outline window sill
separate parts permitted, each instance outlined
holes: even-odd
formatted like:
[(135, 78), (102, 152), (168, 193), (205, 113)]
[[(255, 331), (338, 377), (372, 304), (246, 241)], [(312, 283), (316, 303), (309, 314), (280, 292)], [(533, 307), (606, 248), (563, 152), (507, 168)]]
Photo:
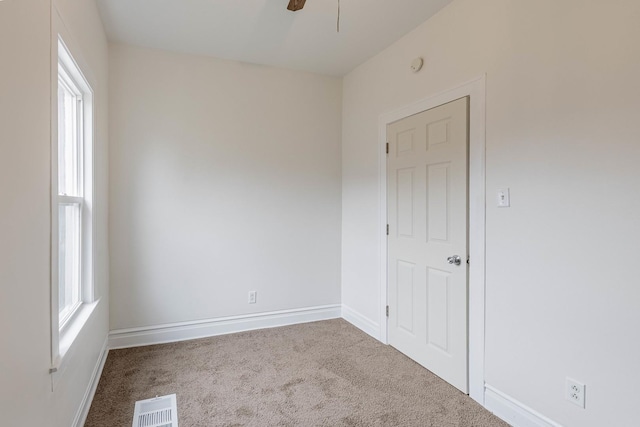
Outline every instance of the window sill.
[(80, 306), (77, 311), (60, 332), (59, 339), (59, 345), (58, 356), (50, 372), (56, 377), (56, 383), (62, 377), (68, 366), (67, 359), (67, 355), (77, 337), (78, 337), (100, 301), (100, 299), (92, 303), (85, 303)]

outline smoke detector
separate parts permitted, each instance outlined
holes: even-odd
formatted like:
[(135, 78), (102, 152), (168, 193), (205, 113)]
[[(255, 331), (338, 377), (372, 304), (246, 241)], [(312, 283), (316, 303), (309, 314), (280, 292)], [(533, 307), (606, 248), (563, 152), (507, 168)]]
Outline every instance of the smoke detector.
[(419, 57), (415, 59), (414, 59), (411, 64), (411, 70), (415, 73), (419, 72), (422, 68), (424, 64), (424, 62), (423, 58)]

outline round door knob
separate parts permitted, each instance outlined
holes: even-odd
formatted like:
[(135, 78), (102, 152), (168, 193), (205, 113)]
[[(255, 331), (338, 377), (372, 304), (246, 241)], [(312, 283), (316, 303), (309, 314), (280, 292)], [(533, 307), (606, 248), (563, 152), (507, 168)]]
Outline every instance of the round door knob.
[(448, 257), (447, 260), (449, 264), (454, 264), (459, 266), (461, 263), (461, 257), (457, 255), (453, 255), (453, 256)]

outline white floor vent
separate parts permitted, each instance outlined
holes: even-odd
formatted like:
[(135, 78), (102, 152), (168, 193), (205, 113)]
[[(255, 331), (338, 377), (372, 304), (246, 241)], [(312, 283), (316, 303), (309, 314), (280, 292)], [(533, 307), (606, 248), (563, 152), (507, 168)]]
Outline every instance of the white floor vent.
[(162, 396), (136, 402), (132, 427), (178, 427), (176, 394)]

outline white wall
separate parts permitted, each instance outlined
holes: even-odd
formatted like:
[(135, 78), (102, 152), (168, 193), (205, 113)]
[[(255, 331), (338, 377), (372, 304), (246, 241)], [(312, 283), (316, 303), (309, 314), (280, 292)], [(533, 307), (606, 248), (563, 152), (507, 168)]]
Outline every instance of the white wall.
[[(110, 194), (111, 288), (111, 329), (119, 329), (340, 303), (341, 79), (263, 66), (115, 45), (110, 46), (110, 132), (111, 190)], [(258, 290), (258, 303), (250, 306), (247, 300), (249, 290)]]
[[(342, 302), (375, 323), (380, 324), (378, 293), (379, 280), (377, 123), (380, 114), (487, 74), (486, 383), (564, 426), (636, 425), (635, 405), (640, 399), (638, 362), (640, 355), (637, 327), (640, 322), (640, 290), (634, 261), (640, 254), (639, 142), (640, 77), (640, 2), (628, 0), (605, 2), (574, 0), (552, 1), (456, 0), (432, 19), (346, 76), (343, 88), (343, 171)], [(564, 400), (564, 382), (567, 375), (587, 384), (587, 409), (582, 409)], [(499, 210), (494, 203), (497, 188), (511, 187), (512, 208)], [(417, 55), (426, 58), (423, 72), (412, 75), (408, 65)]]
[(51, 410), (50, 378), (48, 372), (50, 361), (49, 236), (49, 152), (50, 140), (49, 125), (51, 112), (49, 102), (50, 74), (49, 68), (50, 30), (50, 5), (44, 1), (26, 0), (17, 2), (0, 2), (0, 133), (0, 328), (2, 339), (2, 350), (0, 354), (0, 412), (14, 425), (45, 425)]
[[(54, 10), (50, 1), (23, 0), (0, 2), (0, 100), (0, 195), (2, 199), (0, 215), (0, 328), (3, 348), (0, 354), (0, 411), (4, 424), (19, 426), (47, 425), (69, 427), (79, 411), (108, 332), (108, 259), (106, 226), (107, 212), (107, 131), (107, 43), (97, 11), (92, 1), (78, 2), (56, 1)], [(51, 49), (55, 49), (57, 41), (52, 34), (52, 23), (57, 21), (58, 10), (67, 38), (88, 74), (95, 91), (97, 128), (96, 139), (96, 182), (97, 236), (96, 279), (97, 293), (103, 299), (64, 358), (65, 373), (56, 374), (56, 387), (52, 393), (49, 369), (51, 365), (50, 262), (50, 159), (51, 138), (50, 123), (53, 114), (50, 95), (57, 84), (57, 70), (51, 68)]]

